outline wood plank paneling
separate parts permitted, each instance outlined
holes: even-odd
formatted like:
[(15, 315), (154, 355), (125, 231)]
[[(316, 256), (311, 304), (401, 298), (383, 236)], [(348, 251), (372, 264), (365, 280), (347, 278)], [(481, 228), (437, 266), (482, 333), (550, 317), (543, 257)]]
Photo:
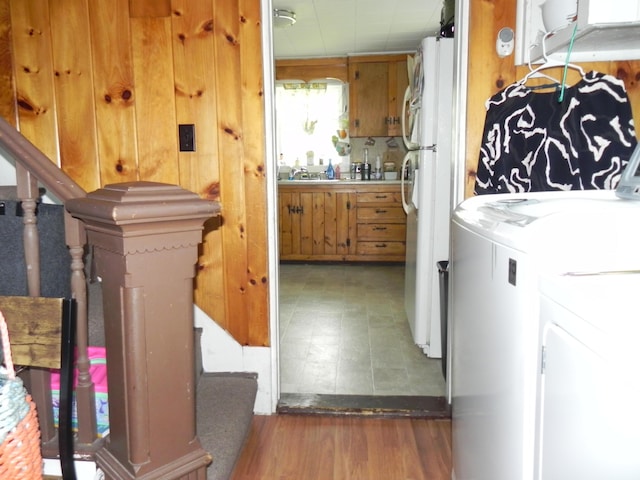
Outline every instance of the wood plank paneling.
[(356, 239), (350, 236), (350, 228), (356, 228), (350, 225), (350, 215), (352, 211), (355, 211), (355, 194), (349, 193), (337, 193), (336, 218), (336, 253), (342, 255), (346, 255), (350, 253), (349, 245), (351, 241), (351, 238)]
[(11, 35), (10, 0), (0, 0), (0, 116), (7, 120), (12, 125), (16, 126), (16, 108), (14, 91), (13, 70), (13, 66), (11, 50)]
[(182, 186), (213, 200), (219, 200), (218, 155), (218, 138), (213, 134), (213, 126), (217, 124), (216, 76), (210, 74), (215, 61), (213, 45), (213, 7), (211, 2), (193, 2), (189, 0), (174, 0), (172, 23), (173, 60), (174, 63), (176, 115), (178, 124), (194, 124), (196, 131), (196, 152), (179, 152), (180, 172), (180, 182)]
[[(527, 66), (515, 67), (513, 55), (500, 59), (495, 52), (495, 41), (499, 30), (506, 26), (515, 27), (516, 3), (511, 0), (494, 0), (490, 1), (474, 0), (470, 3), (469, 56), (468, 75), (470, 80), (468, 87), (466, 149), (466, 167), (467, 175), (465, 193), (466, 197), (472, 196), (486, 111), (485, 102), (488, 98), (511, 83), (520, 79), (529, 71)], [(624, 81), (632, 108), (636, 126), (636, 131), (640, 139), (640, 130), (638, 126), (640, 119), (640, 60), (615, 62), (586, 62), (580, 64), (585, 71), (595, 70), (613, 75)], [(578, 77), (574, 71), (569, 71), (568, 83), (574, 83)], [(560, 68), (546, 72), (558, 78), (562, 77)]]
[(169, 17), (171, 12), (171, 0), (129, 0), (129, 12), (131, 18), (144, 17)]
[(337, 234), (337, 201), (340, 194), (329, 192), (325, 194), (324, 205), (324, 234), (323, 241), (325, 254), (336, 254), (337, 252), (336, 244)]
[(92, 191), (100, 187), (99, 168), (97, 157), (96, 121), (94, 105), (91, 54), (89, 48), (74, 48), (78, 45), (91, 45), (87, 0), (57, 0), (49, 3), (50, 14), (53, 62), (53, 69), (58, 132), (59, 136), (60, 166), (65, 172), (87, 191)]
[(38, 147), (46, 156), (59, 166), (57, 122), (54, 99), (52, 67), (51, 35), (48, 0), (29, 0), (17, 1), (13, 0), (11, 6), (12, 41), (16, 90), (16, 99), (18, 107), (18, 128), (22, 134)]
[(138, 138), (138, 162), (140, 179), (175, 184), (179, 184), (179, 172), (176, 154), (178, 150), (171, 34), (170, 18), (131, 18), (132, 56), (136, 89), (136, 119)]
[(131, 53), (131, 42), (128, 11), (128, 0), (114, 0), (110, 2), (92, 2), (89, 14), (91, 29), (91, 48), (93, 59), (93, 73), (99, 164), (101, 185), (138, 180), (138, 159), (135, 114), (135, 91)]
[[(241, 75), (241, 53), (239, 47), (239, 12), (237, 4), (225, 5), (214, 1), (214, 45), (217, 65), (221, 66), (215, 70), (218, 105), (218, 122), (215, 127), (219, 142), (220, 168), (220, 198), (222, 210), (221, 216), (224, 227), (222, 231), (222, 241), (227, 255), (234, 260), (223, 265), (223, 276), (226, 294), (221, 305), (214, 306), (220, 313), (214, 318), (226, 318), (226, 312), (234, 311), (233, 315), (246, 319), (248, 299), (244, 296), (247, 290), (248, 248), (246, 233), (246, 224), (244, 165), (242, 103), (240, 83)], [(244, 344), (247, 340), (249, 329), (248, 322), (232, 322), (228, 320), (222, 325)]]
[(264, 85), (262, 69), (262, 27), (260, 1), (254, 0), (239, 0), (239, 20), (241, 71), (240, 81), (242, 100), (244, 163), (245, 200), (247, 249), (245, 253), (248, 260), (245, 295), (247, 306), (248, 337), (244, 340), (247, 344), (268, 346), (270, 342), (269, 329), (269, 307), (268, 294), (271, 280), (268, 274), (268, 246), (266, 204), (267, 200), (266, 183), (266, 164)]
[[(216, 76), (212, 74), (212, 66), (216, 65), (214, 50), (213, 5), (211, 1), (194, 2), (189, 0), (173, 0), (172, 29), (173, 57), (175, 76), (175, 91), (177, 124), (193, 124), (195, 128), (196, 152), (178, 152), (178, 160), (180, 167), (180, 185), (195, 192), (204, 198), (220, 201), (219, 148), (215, 127), (218, 123), (217, 109)], [(202, 244), (199, 251), (198, 274), (195, 286), (195, 297), (198, 304), (208, 315), (219, 321), (224, 318), (225, 283), (221, 266), (225, 262), (221, 231), (217, 219), (206, 223)]]
[(313, 193), (309, 192), (300, 193), (300, 205), (302, 208), (301, 220), (300, 229), (300, 253), (304, 255), (312, 255), (314, 249), (313, 228), (313, 218), (314, 202)]
[[(6, 85), (0, 98), (0, 113), (11, 122), (18, 103), (19, 129), (54, 162), (59, 163), (59, 152), (63, 152), (63, 165), (74, 179), (90, 190), (102, 185), (135, 180), (155, 181), (180, 185), (206, 198), (221, 201), (222, 217), (206, 222), (196, 281), (195, 300), (204, 311), (243, 344), (269, 345), (266, 190), (260, 0), (0, 0), (0, 20), (9, 5), (11, 30), (0, 30), (0, 84)], [(196, 153), (178, 152), (178, 123), (193, 123), (196, 127)], [(1, 50), (13, 53), (3, 68)], [(10, 74), (14, 74), (17, 96), (12, 95)], [(54, 88), (54, 60), (57, 73)]]
[(325, 208), (325, 193), (313, 193), (313, 209), (312, 213), (313, 221), (313, 255), (319, 255), (325, 253), (325, 214), (324, 216)]

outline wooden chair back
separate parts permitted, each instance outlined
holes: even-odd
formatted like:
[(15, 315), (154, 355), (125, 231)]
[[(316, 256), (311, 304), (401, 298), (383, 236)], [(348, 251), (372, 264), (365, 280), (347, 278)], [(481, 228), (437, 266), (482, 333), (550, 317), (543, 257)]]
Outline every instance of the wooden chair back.
[(72, 410), (76, 307), (74, 299), (16, 296), (0, 296), (0, 308), (6, 320), (14, 365), (51, 369), (60, 369), (60, 389), (58, 439), (61, 467), (64, 480), (76, 480), (73, 453)]

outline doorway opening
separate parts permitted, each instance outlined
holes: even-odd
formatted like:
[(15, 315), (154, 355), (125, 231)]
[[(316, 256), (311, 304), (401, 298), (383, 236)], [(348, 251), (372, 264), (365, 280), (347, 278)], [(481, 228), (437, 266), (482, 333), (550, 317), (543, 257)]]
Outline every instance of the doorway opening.
[(404, 310), (404, 265), (367, 263), (359, 264), (319, 263), (313, 264), (281, 263), (279, 285), (280, 335), (280, 381), (281, 399), (278, 411), (291, 411), (300, 408), (320, 410), (352, 410), (372, 409), (379, 411), (435, 413), (446, 411), (445, 384), (439, 359), (430, 359), (414, 344)]

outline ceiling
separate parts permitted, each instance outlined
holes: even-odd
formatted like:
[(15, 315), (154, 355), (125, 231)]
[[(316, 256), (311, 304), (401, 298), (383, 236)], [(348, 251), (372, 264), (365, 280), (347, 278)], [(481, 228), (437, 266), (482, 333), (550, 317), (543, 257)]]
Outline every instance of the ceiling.
[(439, 33), (443, 0), (273, 0), (273, 8), (293, 11), (296, 15), (295, 25), (273, 29), (274, 55), (275, 59), (337, 56), (389, 52), (405, 52), (414, 50), (422, 38)]

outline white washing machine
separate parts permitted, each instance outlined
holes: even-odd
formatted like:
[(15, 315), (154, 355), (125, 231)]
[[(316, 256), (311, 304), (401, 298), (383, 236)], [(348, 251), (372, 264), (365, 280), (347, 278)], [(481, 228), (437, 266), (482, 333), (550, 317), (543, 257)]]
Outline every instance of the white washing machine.
[(541, 279), (541, 342), (543, 359), (540, 371), (540, 401), (538, 405), (537, 451), (535, 480), (565, 480), (569, 479), (592, 480), (612, 479), (619, 480), (636, 480), (640, 478), (640, 366), (640, 327), (637, 298), (640, 291), (640, 273), (608, 273), (580, 276), (558, 276)]
[(453, 480), (529, 480), (534, 478), (536, 459), (536, 412), (540, 361), (539, 282), (541, 274), (552, 274), (640, 268), (640, 203), (618, 199), (613, 191), (578, 191), (478, 196), (463, 202), (454, 213), (451, 232), (452, 248), (450, 267), (449, 329), (450, 343), (450, 396), (452, 403)]

